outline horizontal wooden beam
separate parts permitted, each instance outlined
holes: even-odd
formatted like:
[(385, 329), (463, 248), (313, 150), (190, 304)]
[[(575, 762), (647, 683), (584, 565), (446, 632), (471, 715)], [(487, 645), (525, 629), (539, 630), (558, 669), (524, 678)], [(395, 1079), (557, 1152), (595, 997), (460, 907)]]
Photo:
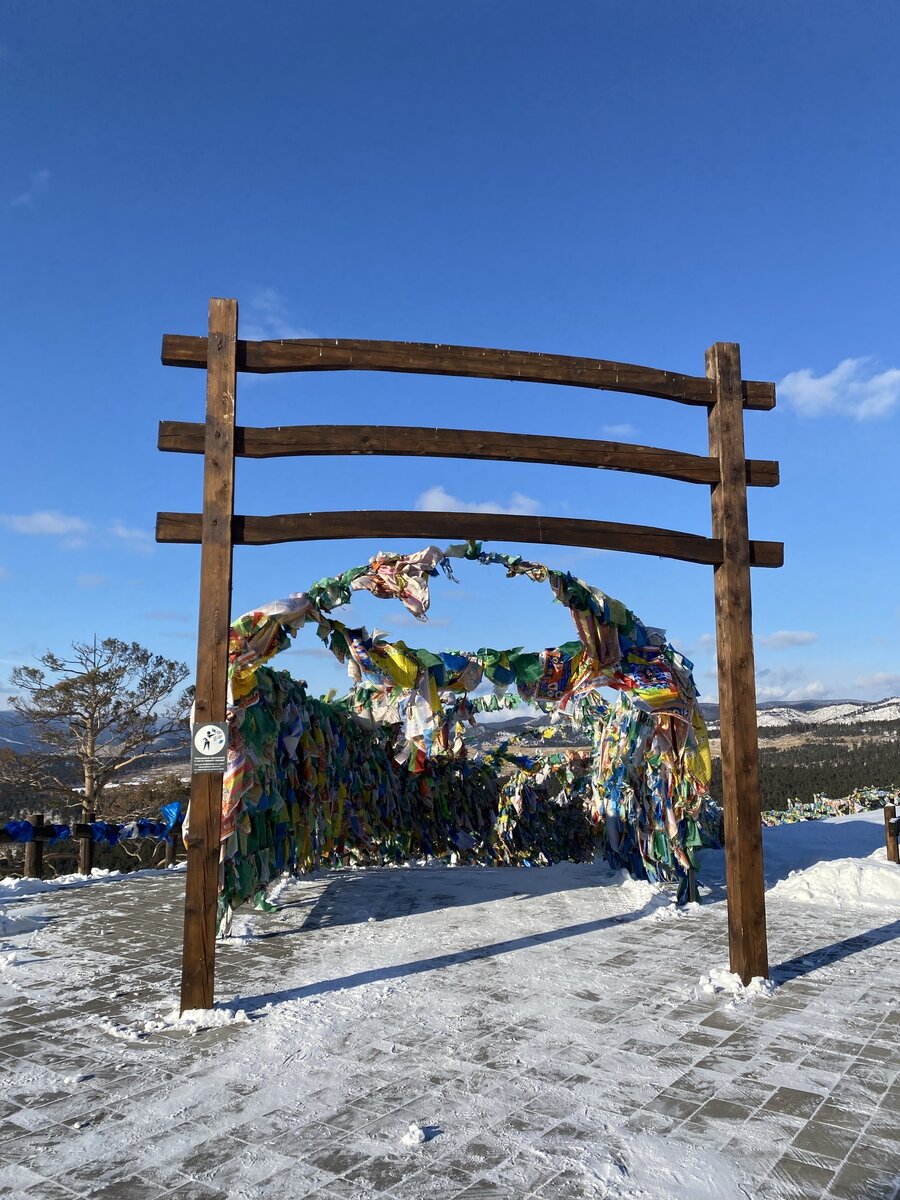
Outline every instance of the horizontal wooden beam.
[[(258, 428), (237, 426), (234, 451), (239, 457), (260, 458), (323, 455), (377, 455), (483, 459), (611, 469), (696, 483), (715, 484), (721, 478), (717, 459), (633, 444), (548, 436), (416, 427), (311, 425)], [(162, 421), (159, 426), (159, 450), (203, 454), (205, 444), (205, 425), (198, 423)], [(780, 480), (778, 462), (765, 460), (747, 460), (747, 485), (776, 486)]]
[[(565, 518), (500, 514), (386, 511), (365, 510), (252, 516), (235, 515), (233, 522), (234, 545), (261, 545), (287, 542), (375, 537), (386, 537), (487, 540), (576, 546), (630, 552), (713, 565), (722, 563), (721, 541), (683, 532), (636, 525)], [(158, 513), (155, 538), (159, 543), (201, 543), (201, 515), (188, 513)], [(783, 564), (783, 544), (770, 542), (750, 542), (751, 564), (775, 567)]]
[[(365, 370), (459, 376), (570, 385), (669, 399), (690, 405), (709, 406), (713, 401), (712, 385), (707, 378), (680, 374), (654, 368), (593, 358), (531, 352), (423, 343), (345, 339), (299, 339), (263, 341), (237, 341), (237, 366), (240, 371), (255, 373), (340, 370)], [(162, 338), (162, 365), (203, 368), (207, 365), (207, 337), (167, 334)], [(766, 410), (775, 407), (774, 383), (743, 381), (744, 408)]]

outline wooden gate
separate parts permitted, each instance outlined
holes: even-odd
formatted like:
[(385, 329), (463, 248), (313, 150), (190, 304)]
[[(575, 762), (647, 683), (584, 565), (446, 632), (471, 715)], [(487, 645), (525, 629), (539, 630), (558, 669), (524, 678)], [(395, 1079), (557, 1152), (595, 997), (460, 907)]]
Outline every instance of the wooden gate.
[[(705, 377), (591, 358), (431, 344), (337, 339), (238, 341), (238, 305), (234, 299), (210, 300), (208, 337), (164, 335), (162, 364), (207, 370), (206, 423), (160, 422), (159, 449), (204, 455), (203, 513), (158, 513), (156, 541), (202, 544), (195, 723), (225, 721), (233, 546), (363, 537), (465, 538), (589, 547), (666, 557), (713, 566), (715, 604), (730, 963), (743, 982), (768, 973), (759, 789), (750, 568), (783, 565), (783, 543), (749, 540), (746, 486), (776, 486), (779, 480), (778, 462), (745, 458), (743, 409), (768, 410), (775, 406), (775, 384), (742, 380), (738, 344), (717, 342), (707, 351)], [(485, 459), (615, 469), (710, 486), (712, 520), (710, 537), (661, 528), (581, 519), (492, 514), (386, 511), (314, 512), (259, 516), (234, 514), (235, 458), (351, 454)], [(237, 373), (309, 372), (328, 370), (366, 370), (461, 376), (568, 385), (657, 397), (708, 409), (709, 456), (605, 441), (508, 433), (404, 427), (311, 425), (257, 428), (236, 425)], [(181, 1010), (212, 1006), (222, 786), (221, 772), (192, 776), (181, 996)]]

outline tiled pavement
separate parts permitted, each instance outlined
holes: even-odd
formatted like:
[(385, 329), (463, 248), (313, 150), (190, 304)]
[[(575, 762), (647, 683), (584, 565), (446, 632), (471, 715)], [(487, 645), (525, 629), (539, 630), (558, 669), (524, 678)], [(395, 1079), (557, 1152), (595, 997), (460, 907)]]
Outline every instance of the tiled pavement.
[[(698, 975), (724, 958), (725, 910), (716, 898), (682, 917), (599, 909), (617, 889), (550, 891), (541, 872), (494, 871), (496, 895), (469, 900), (468, 872), (360, 871), (291, 885), (281, 913), (253, 918), (254, 937), (243, 937), (218, 955), (218, 993), (242, 997), (252, 1021), (190, 1036), (178, 1029), (138, 1036), (135, 1014), (171, 1006), (177, 983), (183, 877), (172, 873), (40, 898), (33, 932), (27, 932), (29, 904), (18, 905), (2, 949), (19, 948), (0, 998), (0, 1063), (7, 1080), (0, 1101), (0, 1196), (121, 1198), (250, 1196), (539, 1198), (699, 1196), (888, 1198), (900, 1196), (900, 1080), (898, 1072), (900, 918), (875, 909), (828, 913), (782, 903), (769, 905), (770, 946), (778, 988), (773, 997), (737, 1003), (698, 990)], [(398, 1135), (415, 1119), (438, 1135), (413, 1152), (398, 1148)], [(683, 1168), (668, 1184), (650, 1168), (673, 1161)], [(491, 926), (492, 906), (503, 906), (503, 940)]]

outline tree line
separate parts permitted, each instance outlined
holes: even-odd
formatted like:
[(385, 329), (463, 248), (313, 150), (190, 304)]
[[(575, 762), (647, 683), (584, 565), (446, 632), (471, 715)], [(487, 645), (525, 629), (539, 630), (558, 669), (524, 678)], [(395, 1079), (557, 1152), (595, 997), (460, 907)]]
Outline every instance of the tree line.
[[(810, 740), (797, 746), (780, 747), (761, 739), (759, 750), (761, 805), (763, 809), (786, 807), (788, 800), (812, 801), (814, 794), (824, 794), (832, 798), (844, 797), (858, 787), (890, 788), (900, 786), (900, 721), (869, 726), (835, 726), (825, 733), (820, 730), (810, 733)], [(721, 762), (714, 758), (711, 794), (721, 803)]]

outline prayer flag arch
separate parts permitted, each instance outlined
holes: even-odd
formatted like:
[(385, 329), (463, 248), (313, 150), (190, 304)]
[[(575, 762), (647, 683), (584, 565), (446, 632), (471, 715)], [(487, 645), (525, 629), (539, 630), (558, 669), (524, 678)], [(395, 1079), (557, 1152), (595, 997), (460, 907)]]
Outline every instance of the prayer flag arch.
[[(207, 371), (206, 424), (161, 421), (158, 448), (204, 455), (203, 512), (157, 514), (157, 541), (202, 544), (195, 725), (230, 722), (228, 769), (193, 773), (189, 816), (181, 1010), (212, 1005), (216, 924), (280, 868), (320, 862), (334, 851), (458, 849), (482, 860), (514, 861), (576, 848), (588, 822), (574, 820), (575, 808), (598, 822), (610, 857), (651, 873), (685, 875), (709, 775), (709, 757), (689, 663), (623, 605), (565, 572), (481, 549), (482, 539), (593, 547), (669, 557), (713, 566), (715, 602), (730, 963), (744, 981), (768, 974), (762, 858), (749, 567), (783, 565), (783, 544), (749, 540), (746, 488), (778, 484), (778, 463), (745, 458), (743, 409), (773, 409), (775, 385), (742, 380), (738, 345), (718, 342), (707, 353), (705, 378), (590, 358), (429, 344), (322, 339), (239, 341), (237, 301), (212, 299), (207, 337), (164, 336), (162, 363)], [(366, 511), (255, 516), (234, 514), (235, 458), (363, 453), (534, 462), (624, 470), (710, 486), (713, 536), (613, 522), (494, 514)], [(380, 370), (552, 383), (648, 395), (708, 409), (709, 456), (606, 441), (492, 432), (380, 426), (243, 427), (236, 424), (237, 374), (320, 370)], [(359, 588), (402, 600), (416, 616), (429, 606), (428, 579), (465, 557), (546, 583), (573, 615), (578, 640), (552, 651), (492, 650), (445, 656), (368, 636), (327, 615)], [(519, 762), (465, 764), (456, 727), (483, 701), (469, 695), (485, 677), (500, 691), (513, 683), (525, 698), (568, 704), (592, 734), (591, 755), (581, 771), (572, 756), (548, 765), (538, 778)], [(369, 537), (463, 538), (445, 551), (431, 545), (416, 555), (379, 554), (368, 563), (230, 623), (233, 545)], [(359, 681), (342, 707), (315, 701), (286, 674), (262, 665), (308, 620)], [(529, 804), (545, 785), (564, 802)], [(615, 708), (602, 699), (601, 685), (624, 693)], [(371, 725), (390, 729), (393, 739), (365, 732), (366, 714)]]

